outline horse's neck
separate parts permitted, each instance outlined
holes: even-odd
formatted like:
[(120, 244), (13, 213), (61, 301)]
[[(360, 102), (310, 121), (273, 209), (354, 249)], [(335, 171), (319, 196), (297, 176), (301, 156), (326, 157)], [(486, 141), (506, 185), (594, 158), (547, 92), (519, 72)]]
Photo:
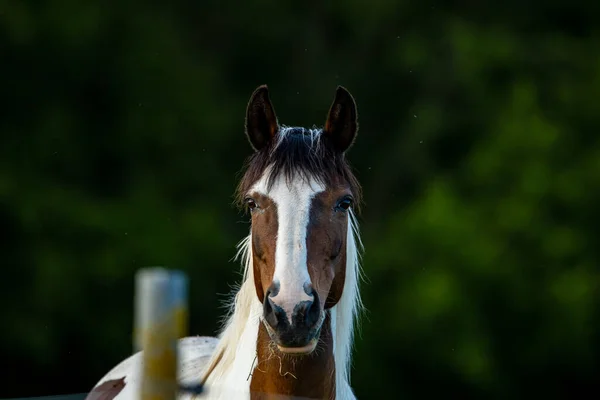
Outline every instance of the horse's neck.
[(270, 346), (270, 339), (264, 326), (260, 323), (257, 344), (257, 358), (250, 385), (251, 399), (283, 399), (282, 395), (292, 398), (331, 399), (336, 399), (335, 365), (333, 352), (334, 348), (330, 316), (328, 312), (322, 328), (319, 345), (312, 355), (298, 357), (282, 355)]

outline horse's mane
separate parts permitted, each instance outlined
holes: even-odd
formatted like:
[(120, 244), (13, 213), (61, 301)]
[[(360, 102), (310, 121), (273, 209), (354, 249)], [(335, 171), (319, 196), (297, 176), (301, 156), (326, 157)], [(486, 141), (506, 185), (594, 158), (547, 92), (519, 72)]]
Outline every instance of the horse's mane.
[[(284, 174), (288, 181), (299, 176), (307, 179), (311, 177), (327, 185), (339, 184), (341, 178), (349, 183), (357, 205), (360, 200), (360, 186), (352, 173), (343, 153), (334, 151), (323, 139), (321, 129), (310, 129), (281, 127), (277, 140), (270, 146), (253, 154), (247, 162), (247, 169), (237, 189), (237, 199), (241, 204), (248, 189), (269, 169), (269, 181), (271, 185), (279, 174)], [(225, 318), (225, 322), (219, 337), (219, 343), (208, 365), (208, 369), (211, 373), (207, 381), (208, 385), (226, 383), (221, 381), (231, 369), (236, 359), (250, 345), (255, 350), (255, 343), (247, 343), (248, 336), (252, 337), (248, 330), (258, 328), (262, 307), (256, 296), (252, 264), (252, 238), (251, 233), (238, 244), (236, 259), (241, 258), (243, 269), (243, 278), (239, 290), (227, 303), (229, 311)], [(337, 399), (344, 399), (352, 396), (350, 381), (351, 356), (355, 322), (362, 307), (359, 289), (359, 282), (361, 276), (359, 247), (363, 249), (355, 214), (350, 209), (347, 238), (346, 275), (342, 296), (337, 305), (331, 308), (332, 327), (336, 375)], [(246, 374), (250, 374), (253, 367), (249, 365)]]

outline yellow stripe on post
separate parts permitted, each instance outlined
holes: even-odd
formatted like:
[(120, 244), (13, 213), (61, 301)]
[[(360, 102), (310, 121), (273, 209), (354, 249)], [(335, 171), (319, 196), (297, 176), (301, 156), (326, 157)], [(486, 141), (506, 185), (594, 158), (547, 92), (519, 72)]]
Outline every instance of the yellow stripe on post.
[(156, 267), (140, 269), (136, 275), (134, 346), (136, 351), (143, 350), (142, 372), (140, 390), (140, 400), (175, 400), (178, 388), (177, 371), (178, 362), (177, 345), (177, 340), (187, 334), (187, 279), (184, 273), (180, 271), (171, 271)]

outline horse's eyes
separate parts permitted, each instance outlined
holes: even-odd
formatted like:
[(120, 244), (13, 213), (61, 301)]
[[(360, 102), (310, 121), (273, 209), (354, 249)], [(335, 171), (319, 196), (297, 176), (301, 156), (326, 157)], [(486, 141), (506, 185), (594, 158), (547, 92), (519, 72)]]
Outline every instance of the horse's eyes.
[(253, 211), (257, 206), (256, 202), (252, 199), (250, 198), (245, 199), (247, 206), (250, 211)]
[(349, 209), (352, 205), (352, 198), (350, 197), (345, 197), (339, 201), (336, 207), (337, 210), (345, 211)]

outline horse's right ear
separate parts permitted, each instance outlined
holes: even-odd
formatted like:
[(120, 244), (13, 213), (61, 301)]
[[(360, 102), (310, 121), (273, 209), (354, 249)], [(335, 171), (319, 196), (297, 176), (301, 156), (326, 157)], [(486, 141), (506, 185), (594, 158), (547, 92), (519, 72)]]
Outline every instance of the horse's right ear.
[(265, 147), (274, 137), (278, 131), (278, 124), (275, 112), (270, 100), (267, 85), (262, 85), (257, 88), (252, 95), (247, 106), (245, 128), (246, 134), (253, 148), (257, 151)]

